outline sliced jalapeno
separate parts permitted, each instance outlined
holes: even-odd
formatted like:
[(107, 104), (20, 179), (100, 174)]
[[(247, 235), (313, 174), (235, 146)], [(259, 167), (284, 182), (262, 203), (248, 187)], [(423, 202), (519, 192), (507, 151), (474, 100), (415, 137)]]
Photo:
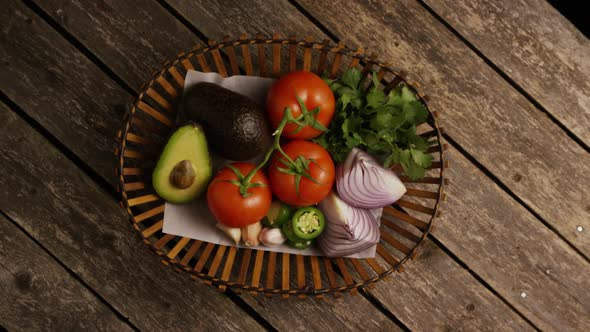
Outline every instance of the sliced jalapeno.
[(266, 216), (262, 220), (263, 225), (268, 227), (277, 228), (281, 227), (284, 223), (290, 220), (292, 216), (292, 209), (287, 205), (279, 201), (273, 201)]
[(291, 247), (293, 248), (302, 250), (307, 248), (311, 245), (312, 241), (310, 240), (302, 240), (298, 241), (287, 241), (287, 244)]
[(292, 228), (294, 235), (298, 238), (305, 240), (309, 240), (317, 238), (323, 231), (325, 227), (325, 218), (322, 212), (318, 209), (314, 207), (305, 207), (296, 211), (296, 212), (292, 218)]
[(292, 224), (291, 222), (287, 222), (282, 225), (281, 229), (283, 234), (284, 234), (288, 241), (293, 242), (300, 242), (304, 240), (300, 238), (295, 235)]

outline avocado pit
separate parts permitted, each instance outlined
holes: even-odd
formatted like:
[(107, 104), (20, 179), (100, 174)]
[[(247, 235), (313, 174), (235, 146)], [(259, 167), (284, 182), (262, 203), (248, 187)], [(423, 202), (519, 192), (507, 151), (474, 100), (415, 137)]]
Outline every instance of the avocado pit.
[(170, 174), (170, 181), (173, 186), (180, 189), (184, 189), (188, 188), (193, 184), (196, 177), (196, 173), (193, 167), (191, 162), (188, 160), (183, 160), (176, 164), (172, 170)]

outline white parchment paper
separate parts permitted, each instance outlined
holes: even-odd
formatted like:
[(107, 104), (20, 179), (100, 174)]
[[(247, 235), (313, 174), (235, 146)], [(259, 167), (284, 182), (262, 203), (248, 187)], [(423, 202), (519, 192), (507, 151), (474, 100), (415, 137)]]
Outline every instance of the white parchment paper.
[[(177, 204), (165, 203), (165, 208), (163, 229), (164, 233), (176, 235), (222, 245), (235, 246), (222, 231), (215, 227), (216, 222), (214, 217), (208, 209), (205, 194), (203, 196), (190, 204)], [(193, 85), (200, 82), (212, 82), (233, 91), (244, 95), (256, 101), (261, 105), (265, 105), (266, 94), (275, 79), (258, 77), (237, 75), (225, 78), (216, 73), (204, 73), (196, 71), (188, 71), (185, 80), (184, 92)], [(303, 250), (293, 249), (286, 245), (274, 247), (266, 247), (261, 245), (253, 248), (261, 250), (306, 255), (323, 255), (318, 248), (313, 247)], [(346, 257), (357, 258), (375, 258), (376, 245), (358, 253)], [(218, 157), (213, 157), (213, 168), (216, 170), (229, 161)], [(239, 248), (247, 248), (240, 243)]]

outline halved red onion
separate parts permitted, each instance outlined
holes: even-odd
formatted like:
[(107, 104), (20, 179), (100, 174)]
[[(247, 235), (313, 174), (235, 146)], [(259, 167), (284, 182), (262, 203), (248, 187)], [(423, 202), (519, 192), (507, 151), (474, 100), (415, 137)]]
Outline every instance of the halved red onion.
[(341, 199), (353, 206), (367, 209), (380, 208), (391, 204), (398, 200), (405, 194), (406, 190), (404, 185), (394, 172), (381, 166), (376, 159), (367, 153), (357, 148), (353, 148), (343, 163), (337, 166), (336, 175), (336, 185), (337, 191)]
[(378, 208), (374, 209), (371, 209), (370, 212), (376, 221), (378, 222), (380, 221), (383, 214), (383, 208)]
[(326, 228), (318, 239), (318, 245), (325, 255), (329, 257), (339, 257), (354, 254), (371, 247), (379, 242), (380, 234), (379, 227), (371, 210), (362, 209), (352, 206), (341, 200), (335, 192), (331, 192), (318, 206), (324, 214), (326, 218)]

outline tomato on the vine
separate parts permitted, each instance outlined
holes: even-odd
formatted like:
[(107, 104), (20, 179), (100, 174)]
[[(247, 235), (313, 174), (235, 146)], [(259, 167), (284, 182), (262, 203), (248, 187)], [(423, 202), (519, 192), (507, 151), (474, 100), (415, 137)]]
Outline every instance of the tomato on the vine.
[(297, 206), (306, 206), (315, 204), (321, 201), (331, 190), (334, 182), (335, 168), (333, 161), (328, 152), (318, 144), (302, 140), (293, 140), (282, 148), (283, 152), (295, 163), (291, 163), (279, 150), (275, 152), (271, 161), (268, 172), (270, 182), (272, 191), (280, 200), (290, 205)]
[(256, 171), (249, 182), (249, 186), (240, 192), (240, 183), (246, 183), (242, 180), (257, 166), (253, 164), (244, 162), (236, 162), (222, 168), (213, 179), (209, 185), (207, 192), (207, 200), (209, 209), (213, 214), (219, 223), (229, 227), (241, 228), (259, 221), (266, 215), (270, 207), (272, 199), (272, 194), (268, 184), (267, 178), (261, 170)]
[(329, 86), (318, 76), (310, 72), (304, 71), (296, 71), (288, 74), (279, 79), (270, 89), (267, 96), (267, 112), (273, 126), (276, 129), (282, 119), (286, 108), (290, 109), (292, 116), (296, 121), (287, 124), (284, 129), (282, 136), (287, 138), (310, 139), (319, 136), (329, 125), (335, 112), (335, 97)]

